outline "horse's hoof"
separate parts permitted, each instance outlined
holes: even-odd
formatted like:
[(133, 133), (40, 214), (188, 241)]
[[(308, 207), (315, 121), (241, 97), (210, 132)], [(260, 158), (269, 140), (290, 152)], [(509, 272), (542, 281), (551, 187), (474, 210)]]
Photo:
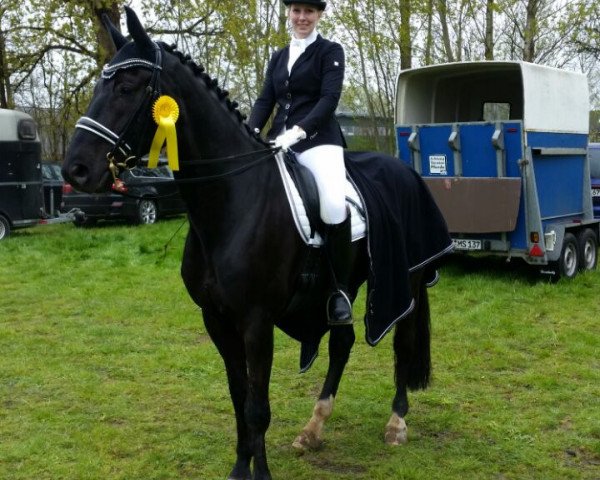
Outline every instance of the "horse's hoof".
[(298, 435), (292, 444), (292, 447), (296, 449), (299, 453), (303, 453), (310, 450), (315, 451), (321, 449), (323, 445), (323, 441), (310, 432), (304, 431), (299, 435)]
[(389, 430), (385, 434), (385, 444), (392, 446), (396, 446), (406, 444), (408, 440), (406, 430), (394, 432)]
[(249, 468), (239, 468), (235, 467), (229, 475), (227, 480), (252, 480), (252, 475)]
[(393, 414), (390, 420), (386, 426), (385, 435), (385, 443), (388, 445), (395, 446), (399, 445), (406, 444), (408, 440), (407, 433), (407, 427), (404, 419), (395, 414)]

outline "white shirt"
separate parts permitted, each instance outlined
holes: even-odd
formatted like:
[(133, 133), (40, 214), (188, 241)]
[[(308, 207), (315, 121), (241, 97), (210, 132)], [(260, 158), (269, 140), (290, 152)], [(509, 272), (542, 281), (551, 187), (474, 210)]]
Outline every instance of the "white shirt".
[(291, 73), (291, 70), (294, 64), (299, 57), (305, 50), (305, 49), (317, 39), (318, 33), (315, 28), (310, 35), (303, 39), (296, 39), (292, 33), (289, 49), (288, 72)]

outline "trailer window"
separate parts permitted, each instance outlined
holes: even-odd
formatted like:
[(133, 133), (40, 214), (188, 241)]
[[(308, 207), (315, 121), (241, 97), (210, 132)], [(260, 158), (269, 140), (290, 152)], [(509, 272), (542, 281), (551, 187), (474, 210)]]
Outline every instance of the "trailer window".
[(21, 140), (36, 140), (36, 125), (34, 121), (29, 119), (23, 119), (18, 122), (18, 135)]
[(483, 113), (482, 117), (484, 121), (495, 121), (510, 120), (510, 103), (486, 102), (483, 105)]

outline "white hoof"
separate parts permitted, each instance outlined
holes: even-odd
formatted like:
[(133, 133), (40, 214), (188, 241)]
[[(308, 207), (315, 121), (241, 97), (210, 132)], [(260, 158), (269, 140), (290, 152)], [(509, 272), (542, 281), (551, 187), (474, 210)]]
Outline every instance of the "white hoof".
[(408, 440), (407, 433), (407, 427), (405, 422), (403, 418), (399, 417), (396, 413), (393, 413), (391, 417), (386, 426), (385, 433), (385, 442), (387, 445), (398, 446), (396, 445), (406, 444)]
[(323, 445), (323, 441), (310, 432), (304, 431), (299, 435), (298, 435), (292, 444), (292, 447), (296, 449), (299, 453), (303, 453), (307, 451), (315, 451), (321, 449)]

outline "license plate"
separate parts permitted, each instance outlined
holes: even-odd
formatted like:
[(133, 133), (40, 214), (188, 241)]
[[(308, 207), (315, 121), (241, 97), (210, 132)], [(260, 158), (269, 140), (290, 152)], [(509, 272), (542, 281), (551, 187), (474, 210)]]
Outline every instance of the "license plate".
[(592, 197), (600, 197), (600, 188), (592, 188)]
[(464, 239), (452, 239), (455, 250), (482, 250), (482, 240)]

